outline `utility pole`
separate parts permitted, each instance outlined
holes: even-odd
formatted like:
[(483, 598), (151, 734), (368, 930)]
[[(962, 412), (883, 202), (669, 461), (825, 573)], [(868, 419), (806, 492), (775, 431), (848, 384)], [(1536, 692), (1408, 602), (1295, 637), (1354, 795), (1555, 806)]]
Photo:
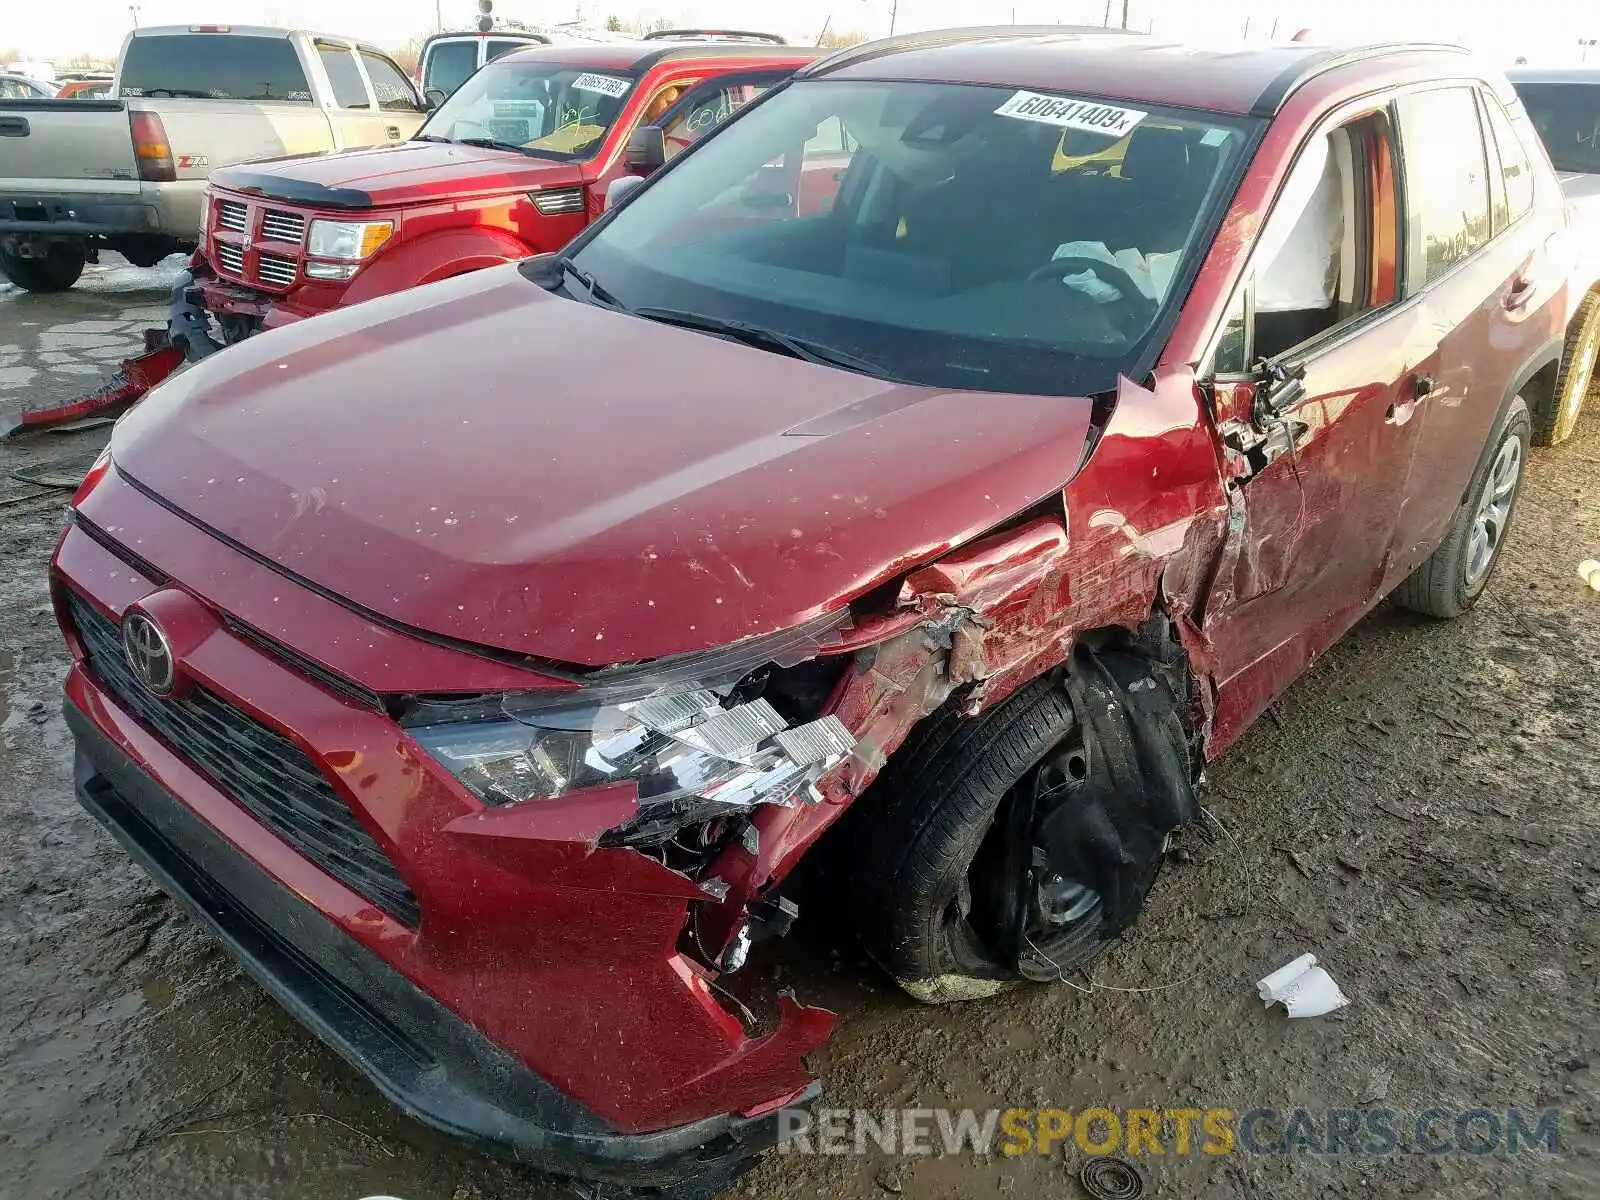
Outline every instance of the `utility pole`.
[(1129, 30), (1130, 0), (1122, 0), (1121, 17), (1121, 28), (1124, 30)]
[(443, 32), (441, 0), (435, 0), (436, 20), (436, 32)]
[(892, 0), (891, 5), (889, 31), (889, 35), (893, 36), (895, 32), (897, 16), (898, 0)]
[(139, 29), (139, 6), (131, 3), (128, 8), (132, 18), (133, 29)]

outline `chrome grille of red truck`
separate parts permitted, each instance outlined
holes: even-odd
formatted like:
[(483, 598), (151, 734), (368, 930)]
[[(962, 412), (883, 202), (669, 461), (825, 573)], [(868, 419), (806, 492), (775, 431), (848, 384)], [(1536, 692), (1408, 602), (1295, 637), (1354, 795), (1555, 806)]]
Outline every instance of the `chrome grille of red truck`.
[(417, 900), (386, 854), (333, 788), (314, 762), (295, 744), (205, 688), (196, 686), (180, 698), (160, 699), (141, 686), (127, 664), (115, 623), (77, 595), (69, 593), (68, 604), (74, 626), (84, 645), (88, 669), (117, 702), (269, 830), (333, 878), (363, 896), (393, 918), (415, 929), (420, 919)]

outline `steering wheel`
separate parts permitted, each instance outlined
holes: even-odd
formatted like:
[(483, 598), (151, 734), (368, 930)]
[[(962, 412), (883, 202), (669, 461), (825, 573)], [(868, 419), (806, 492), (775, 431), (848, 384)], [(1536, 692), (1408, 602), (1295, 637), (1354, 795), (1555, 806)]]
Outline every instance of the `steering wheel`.
[[(1111, 306), (1121, 308), (1134, 320), (1134, 327), (1142, 329), (1154, 318), (1158, 303), (1142, 291), (1129, 271), (1120, 264), (1091, 256), (1071, 255), (1055, 258), (1028, 273), (1026, 277), (1029, 282), (1050, 279), (1059, 279), (1089, 270), (1118, 289), (1122, 296)], [(1106, 280), (1107, 273), (1115, 278)]]

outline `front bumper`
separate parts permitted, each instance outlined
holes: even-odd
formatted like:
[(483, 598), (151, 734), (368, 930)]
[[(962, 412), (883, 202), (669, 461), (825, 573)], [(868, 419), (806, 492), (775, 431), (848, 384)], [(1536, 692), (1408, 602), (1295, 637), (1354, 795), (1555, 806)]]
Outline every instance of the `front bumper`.
[[(414, 1014), (423, 1065), (399, 1069), (379, 1056), (358, 1062), (378, 1086), (425, 1120), (555, 1170), (573, 1170), (587, 1141), (644, 1148), (619, 1154), (679, 1154), (680, 1139), (758, 1145), (766, 1135), (743, 1124), (807, 1093), (813, 1080), (800, 1058), (827, 1039), (833, 1016), (780, 998), (774, 1023), (749, 1031), (715, 997), (709, 975), (678, 950), (689, 904), (707, 902), (694, 881), (629, 848), (595, 848), (597, 835), (632, 810), (625, 797), (489, 810), (415, 747), (385, 711), (378, 694), (473, 693), (539, 685), (536, 673), (408, 637), (297, 584), (130, 486), (113, 468), (91, 478), (56, 551), (52, 575), (58, 610), (75, 659), (65, 689), (84, 756), (129, 810), (171, 814), (158, 844), (118, 818), (140, 859), (162, 863), (176, 847), (188, 873), (154, 867), (182, 895), (260, 937), (275, 930), (277, 963), (319, 965), (309, 976), (271, 967), (273, 993), (331, 990), (342, 1010)], [(115, 628), (132, 605), (161, 615), (191, 695), (162, 701), (129, 680)], [(442, 1122), (409, 1082), (425, 1075), (471, 1100)], [(537, 1079), (598, 1125), (545, 1124)], [(504, 1106), (497, 1058), (516, 1067), (519, 1127), (493, 1111)], [(494, 1055), (461, 1054), (456, 1038), (471, 1034)]]
[(777, 1113), (748, 1118), (728, 1115), (641, 1135), (618, 1132), (503, 1051), (284, 888), (165, 790), (69, 699), (64, 712), (77, 744), (74, 773), (77, 797), (146, 871), (227, 949), (251, 977), (312, 1032), (365, 1075), (394, 1105), (424, 1123), (494, 1153), (555, 1173), (645, 1186), (724, 1180), (738, 1165), (777, 1142)]

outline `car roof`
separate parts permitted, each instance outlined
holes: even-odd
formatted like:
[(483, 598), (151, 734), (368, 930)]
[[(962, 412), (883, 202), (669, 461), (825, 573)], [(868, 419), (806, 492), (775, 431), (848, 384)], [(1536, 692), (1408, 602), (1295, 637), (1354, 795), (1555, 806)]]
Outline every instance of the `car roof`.
[(965, 83), (1080, 94), (1238, 114), (1272, 115), (1298, 86), (1316, 76), (1404, 54), (1466, 55), (1461, 47), (1439, 44), (1391, 43), (1351, 46), (1317, 46), (1300, 43), (1202, 45), (1096, 28), (1002, 26), (911, 34), (846, 48), (801, 71), (801, 77)]
[(552, 44), (553, 39), (547, 35), (530, 31), (499, 29), (492, 29), (487, 31), (471, 30), (444, 31), (430, 35), (423, 41), (424, 48), (440, 42), (455, 40), (479, 40), (524, 41), (531, 46)]
[(1591, 85), (1600, 84), (1600, 67), (1571, 66), (1559, 68), (1516, 68), (1508, 71), (1507, 75), (1514, 84), (1532, 83), (1539, 84), (1562, 84)]
[(550, 61), (589, 68), (642, 72), (662, 62), (706, 60), (719, 61), (749, 59), (755, 62), (806, 64), (822, 57), (826, 52), (814, 48), (725, 42), (630, 42), (612, 43), (563, 43), (512, 52), (495, 61)]

